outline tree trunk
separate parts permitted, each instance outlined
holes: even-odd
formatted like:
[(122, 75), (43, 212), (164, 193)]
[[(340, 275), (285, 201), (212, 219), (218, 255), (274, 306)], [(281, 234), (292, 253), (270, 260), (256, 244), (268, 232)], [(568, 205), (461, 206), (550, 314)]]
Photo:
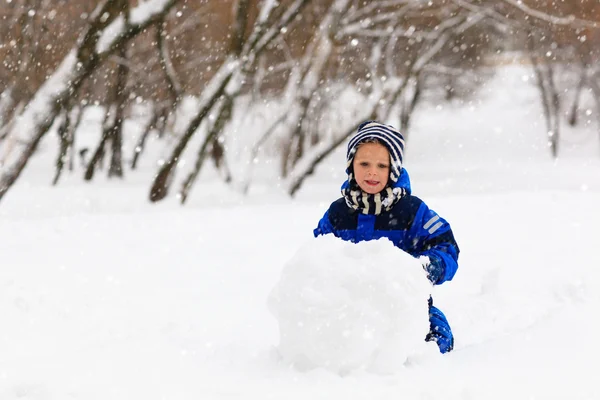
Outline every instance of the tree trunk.
[[(111, 146), (112, 151), (110, 164), (108, 172), (108, 177), (123, 177), (122, 148), (122, 132), (125, 116), (126, 103), (128, 96), (128, 92), (126, 88), (129, 70), (125, 63), (119, 62), (117, 66), (117, 80), (115, 96), (116, 98), (116, 115), (114, 120), (114, 124), (110, 132)], [(121, 59), (126, 59), (126, 50), (123, 46), (119, 51)]]
[(164, 118), (162, 114), (162, 108), (160, 112), (159, 109), (155, 108), (150, 119), (146, 125), (139, 139), (137, 144), (134, 149), (134, 153), (132, 157), (131, 167), (132, 171), (136, 169), (139, 158), (143, 152), (145, 148), (145, 144), (148, 136), (157, 126), (160, 118)]
[(233, 99), (227, 95), (222, 101), (223, 103), (220, 108), (218, 117), (205, 138), (199, 150), (194, 169), (187, 177), (182, 186), (180, 193), (180, 198), (181, 204), (184, 204), (188, 196), (190, 191), (198, 177), (206, 157), (208, 147), (212, 144), (214, 146), (219, 134), (221, 133), (224, 127), (231, 120), (233, 105)]
[(114, 105), (109, 107), (109, 110), (107, 111), (103, 125), (103, 129), (100, 140), (93, 155), (88, 164), (84, 176), (84, 180), (88, 181), (92, 180), (97, 166), (101, 165), (102, 161), (104, 158), (106, 150), (106, 144), (109, 140), (111, 136), (111, 131), (114, 126), (114, 120), (116, 117), (116, 108)]
[(181, 155), (187, 146), (189, 141), (214, 105), (223, 94), (227, 85), (232, 78), (233, 70), (229, 62), (226, 62), (215, 80), (213, 89), (206, 98), (195, 118), (189, 124), (179, 142), (174, 149), (167, 162), (162, 165), (154, 181), (150, 191), (150, 201), (155, 202), (161, 200), (166, 197), (170, 183), (172, 180), (172, 175)]
[(412, 79), (416, 80), (412, 91), (406, 100), (402, 108), (400, 115), (400, 121), (399, 128), (402, 133), (404, 137), (405, 143), (408, 139), (409, 133), (410, 129), (409, 129), (412, 116), (417, 105), (421, 97), (422, 90), (421, 89), (422, 83), (421, 79), (419, 75), (418, 75)]
[(593, 76), (589, 78), (589, 83), (592, 90), (596, 108), (597, 125), (598, 137), (600, 140), (600, 85), (596, 79), (598, 77), (594, 76)]
[(529, 32), (528, 37), (528, 42), (529, 54), (533, 69), (536, 76), (537, 84), (544, 113), (546, 123), (548, 144), (553, 158), (558, 157), (559, 121), (559, 100), (554, 83), (553, 74), (553, 70), (550, 64), (539, 61), (536, 53), (533, 33)]
[(550, 136), (550, 141), (552, 153), (553, 158), (557, 159), (559, 150), (560, 130), (560, 98), (555, 84), (554, 73), (554, 69), (552, 64), (548, 64), (548, 75), (549, 91), (551, 104), (553, 127), (552, 133)]
[(2, 92), (0, 94), (0, 142), (6, 138), (9, 130), (7, 127), (8, 123), (12, 120), (13, 114), (17, 110), (14, 106), (14, 100), (15, 100), (13, 95), (14, 85), (11, 85)]
[(183, 89), (180, 82), (172, 62), (167, 44), (164, 39), (165, 33), (164, 29), (166, 23), (163, 21), (157, 24), (156, 35), (156, 41), (160, 65), (167, 81), (167, 87), (171, 100), (171, 109), (176, 110), (183, 93)]
[(576, 90), (571, 108), (569, 113), (568, 122), (570, 126), (576, 126), (578, 121), (579, 105), (580, 97), (586, 82), (587, 65), (583, 65), (581, 74)]
[[(4, 165), (9, 158), (16, 144), (16, 137), (12, 134), (14, 126), (17, 122), (17, 118), (11, 118), (5, 126), (0, 129), (0, 143), (4, 142), (4, 148), (0, 157), (0, 167)], [(22, 112), (25, 105), (23, 102), (18, 104), (13, 113), (13, 115), (18, 115)]]
[(77, 115), (71, 116), (71, 120), (75, 119), (75, 123), (71, 122), (68, 134), (70, 150), (69, 155), (69, 171), (74, 171), (74, 166), (76, 154), (75, 153), (75, 135), (79, 127), (82, 120), (83, 115), (85, 111), (85, 106), (78, 106), (72, 111)]
[(71, 127), (71, 110), (66, 109), (63, 113), (64, 117), (62, 122), (58, 129), (58, 134), (60, 142), (59, 148), (59, 152), (56, 163), (56, 172), (53, 180), (51, 185), (57, 185), (61, 175), (64, 165), (65, 161), (68, 156), (70, 148), (71, 150), (72, 141), (70, 137)]

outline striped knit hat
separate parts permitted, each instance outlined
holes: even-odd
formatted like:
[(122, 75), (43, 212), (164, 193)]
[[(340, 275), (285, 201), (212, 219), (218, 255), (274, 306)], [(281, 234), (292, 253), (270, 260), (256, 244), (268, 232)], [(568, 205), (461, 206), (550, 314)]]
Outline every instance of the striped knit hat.
[(359, 126), (357, 134), (352, 138), (348, 144), (347, 155), (347, 167), (346, 172), (349, 176), (349, 180), (353, 180), (353, 173), (352, 166), (353, 160), (359, 145), (366, 141), (371, 141), (375, 140), (386, 147), (390, 155), (390, 179), (393, 183), (397, 182), (402, 171), (402, 167), (404, 147), (405, 142), (402, 134), (390, 125), (385, 125), (375, 121), (366, 121)]

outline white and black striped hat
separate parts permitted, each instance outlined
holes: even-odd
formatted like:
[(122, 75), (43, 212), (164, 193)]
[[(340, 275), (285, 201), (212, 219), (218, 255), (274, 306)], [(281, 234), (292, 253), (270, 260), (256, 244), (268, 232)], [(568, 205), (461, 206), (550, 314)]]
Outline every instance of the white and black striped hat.
[(402, 171), (403, 154), (405, 141), (401, 133), (391, 126), (374, 121), (366, 121), (359, 126), (357, 133), (348, 143), (347, 156), (347, 167), (346, 172), (352, 180), (352, 163), (359, 145), (364, 142), (373, 141), (377, 141), (386, 147), (390, 155), (390, 181), (397, 182)]

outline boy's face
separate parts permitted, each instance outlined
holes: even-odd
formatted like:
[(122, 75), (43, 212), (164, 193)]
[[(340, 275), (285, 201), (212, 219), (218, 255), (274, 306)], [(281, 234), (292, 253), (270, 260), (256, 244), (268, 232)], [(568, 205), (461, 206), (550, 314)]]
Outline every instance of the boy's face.
[(356, 182), (363, 191), (370, 194), (376, 194), (383, 190), (387, 184), (389, 178), (390, 166), (390, 160), (389, 153), (385, 146), (378, 143), (363, 143), (358, 148), (353, 161), (353, 169)]

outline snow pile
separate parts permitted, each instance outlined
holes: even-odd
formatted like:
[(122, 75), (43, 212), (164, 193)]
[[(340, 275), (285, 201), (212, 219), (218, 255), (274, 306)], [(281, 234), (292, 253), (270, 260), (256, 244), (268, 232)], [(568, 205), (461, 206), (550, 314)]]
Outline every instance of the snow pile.
[(429, 326), (427, 302), (431, 288), (419, 261), (396, 247), (387, 239), (357, 243), (344, 242), (330, 234), (311, 241), (302, 246), (282, 270), (280, 280), (268, 298), (269, 309), (278, 320), (280, 333), (279, 351), (284, 360), (302, 370), (322, 367), (343, 375), (355, 369), (364, 369), (377, 373), (387, 373), (401, 366), (410, 355), (428, 351), (436, 344), (423, 342)]

